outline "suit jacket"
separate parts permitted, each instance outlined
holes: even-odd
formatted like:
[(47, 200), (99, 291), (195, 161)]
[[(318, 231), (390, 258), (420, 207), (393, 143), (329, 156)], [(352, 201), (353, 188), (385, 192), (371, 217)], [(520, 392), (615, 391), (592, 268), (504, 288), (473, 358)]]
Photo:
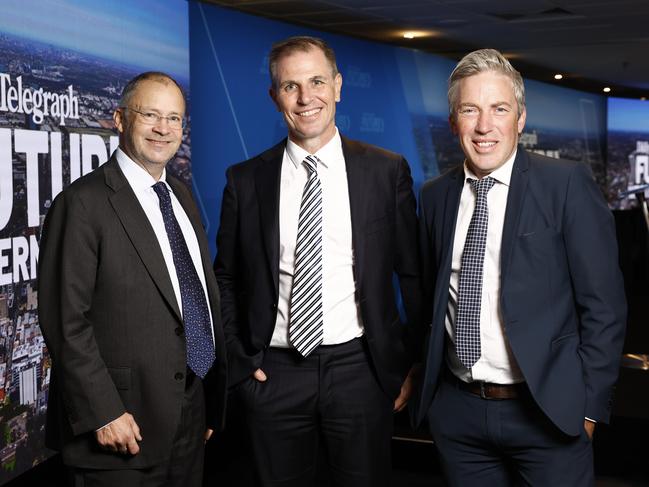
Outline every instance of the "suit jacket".
[[(419, 305), (419, 266), (416, 241), (416, 206), (408, 164), (402, 156), (342, 137), (342, 144), (347, 173), (350, 202), (356, 299), (359, 304), (369, 350), (381, 385), (390, 398), (397, 396), (411, 360), (405, 348), (406, 326), (400, 319), (393, 284), (393, 273), (398, 276), (407, 316), (414, 321)], [(286, 144), (285, 140), (272, 148), (251, 159), (233, 166), (227, 170), (227, 182), (223, 198), (220, 228), (218, 232), (215, 271), (221, 293), (222, 315), (228, 351), (231, 385), (241, 381), (261, 365), (273, 333), (277, 311), (279, 274), (279, 209), (281, 165)]]
[[(47, 215), (40, 244), (39, 279), (39, 307), (40, 323), (53, 363), (48, 405), (46, 440), (47, 445), (62, 452), (64, 463), (74, 466), (109, 469), (149, 466), (167, 459), (180, 419), (185, 386), (186, 344), (180, 310), (158, 241), (145, 213), (113, 156), (109, 162), (76, 181), (57, 196)], [(193, 225), (200, 247), (213, 320), (217, 360), (205, 380), (208, 425), (219, 428), (223, 421), (226, 380), (226, 355), (219, 313), (219, 292), (210, 265), (208, 244), (196, 206), (188, 189), (178, 180), (168, 176), (169, 183)], [(143, 435), (140, 453), (133, 457), (109, 453), (99, 448), (93, 432), (124, 413), (132, 413)]]
[[(626, 317), (626, 306), (622, 279), (618, 264), (618, 255), (613, 218), (586, 164), (553, 159), (529, 153), (519, 147), (514, 164), (508, 197), (502, 239), (500, 276), (501, 282), (500, 307), (504, 332), (536, 403), (558, 428), (569, 435), (579, 435), (585, 416), (602, 423), (608, 420), (621, 356)], [(422, 322), (430, 324), (425, 347), (427, 356), (416, 418), (421, 421), (429, 408), (443, 367), (446, 335), (445, 328), (454, 231), (464, 177), (463, 166), (423, 185), (420, 202), (420, 243), (423, 270), (425, 308)]]

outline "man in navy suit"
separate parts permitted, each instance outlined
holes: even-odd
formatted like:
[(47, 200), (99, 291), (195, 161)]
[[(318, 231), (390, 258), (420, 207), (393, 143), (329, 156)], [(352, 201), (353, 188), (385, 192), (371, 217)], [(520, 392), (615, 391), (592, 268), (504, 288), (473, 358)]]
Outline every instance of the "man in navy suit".
[(594, 485), (591, 439), (596, 423), (608, 422), (623, 342), (626, 308), (612, 217), (586, 163), (551, 159), (527, 152), (516, 145), (526, 119), (524, 88), (520, 74), (496, 50), (484, 49), (470, 53), (458, 63), (449, 80), (450, 124), (465, 154), (464, 164), (425, 184), (420, 197), (420, 236), (424, 286), (424, 323), (430, 325), (416, 415), (419, 421), (427, 417), (450, 485), (473, 486), (522, 484), (544, 486)]

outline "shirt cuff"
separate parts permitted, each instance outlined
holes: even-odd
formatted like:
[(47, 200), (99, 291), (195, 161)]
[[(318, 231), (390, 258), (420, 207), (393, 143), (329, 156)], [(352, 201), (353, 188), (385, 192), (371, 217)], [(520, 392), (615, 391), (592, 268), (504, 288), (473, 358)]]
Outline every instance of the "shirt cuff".
[(98, 432), (103, 429), (115, 422), (118, 418), (115, 418), (115, 419), (111, 421), (103, 426), (95, 430), (95, 432)]

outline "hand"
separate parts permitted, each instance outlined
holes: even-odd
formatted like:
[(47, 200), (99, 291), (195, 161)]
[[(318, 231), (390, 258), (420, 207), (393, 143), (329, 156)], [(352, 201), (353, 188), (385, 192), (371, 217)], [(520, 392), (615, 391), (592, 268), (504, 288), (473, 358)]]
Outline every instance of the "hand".
[(142, 440), (139, 427), (130, 413), (125, 413), (112, 422), (95, 432), (96, 439), (100, 446), (107, 450), (124, 454), (136, 455), (140, 450), (139, 446), (137, 442)]
[(204, 435), (204, 443), (207, 443), (213, 434), (213, 429), (209, 428), (207, 428)]
[(410, 397), (412, 393), (414, 385), (414, 379), (419, 370), (419, 366), (413, 366), (410, 370), (401, 387), (400, 394), (396, 399), (394, 403), (394, 412), (399, 412), (405, 408)]
[(264, 382), (267, 380), (267, 376), (261, 368), (258, 368), (253, 374), (253, 378), (259, 382)]
[(595, 428), (596, 424), (595, 422), (587, 420), (585, 420), (584, 423), (584, 428), (587, 434), (588, 438), (592, 441)]

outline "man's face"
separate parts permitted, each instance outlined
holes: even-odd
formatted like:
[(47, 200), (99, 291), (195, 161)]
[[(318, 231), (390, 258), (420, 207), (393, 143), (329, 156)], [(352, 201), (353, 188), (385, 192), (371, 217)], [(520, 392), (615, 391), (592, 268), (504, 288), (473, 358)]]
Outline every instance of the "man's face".
[(485, 72), (462, 79), (458, 84), (456, 111), (450, 118), (451, 129), (458, 137), (470, 169), (479, 177), (484, 177), (503, 165), (513, 153), (518, 141), (518, 135), (523, 129), (526, 117), (525, 110), (518, 117), (518, 108), (513, 89), (512, 81), (504, 75), (493, 72)]
[(114, 118), (115, 124), (120, 134), (120, 147), (131, 159), (149, 171), (160, 171), (175, 154), (179, 148), (182, 138), (182, 127), (171, 128), (167, 119), (162, 119), (152, 125), (145, 123), (145, 118), (134, 110), (145, 113), (154, 113), (161, 116), (184, 116), (185, 104), (182, 94), (172, 81), (143, 80), (138, 84), (129, 101), (128, 109), (119, 108), (115, 113)]
[(314, 47), (307, 52), (296, 51), (279, 58), (276, 68), (276, 85), (269, 92), (278, 109), (282, 112), (289, 130), (289, 136), (292, 141), (311, 153), (315, 152), (328, 142), (335, 134), (335, 107), (340, 98), (342, 78), (339, 73), (333, 76), (332, 68), (321, 49)]

